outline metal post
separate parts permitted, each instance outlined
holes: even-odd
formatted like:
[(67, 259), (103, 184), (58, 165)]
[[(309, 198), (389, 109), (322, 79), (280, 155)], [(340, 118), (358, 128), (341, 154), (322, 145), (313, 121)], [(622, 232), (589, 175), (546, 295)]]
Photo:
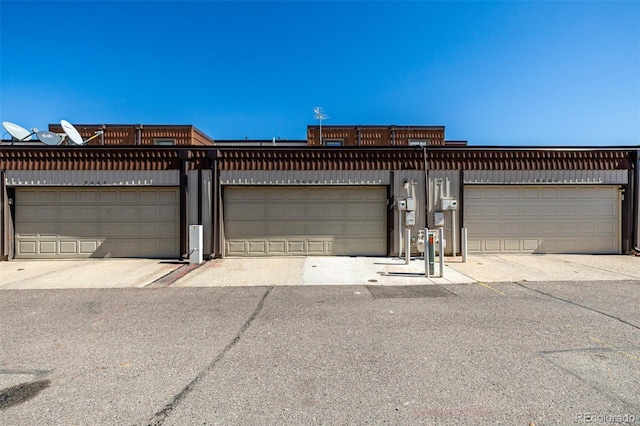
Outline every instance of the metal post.
[(399, 249), (398, 255), (401, 259), (403, 251), (402, 238), (402, 233), (403, 229), (402, 224), (402, 211), (398, 210), (398, 251)]
[(456, 212), (455, 210), (451, 210), (452, 214), (452, 248), (453, 252), (452, 254), (455, 259), (457, 251), (456, 230)]
[(425, 276), (426, 278), (430, 278), (429, 267), (429, 229), (425, 227), (424, 231), (425, 237), (425, 250), (424, 254), (425, 272)]
[(428, 245), (429, 267), (429, 273), (432, 277), (435, 273), (435, 249), (434, 234), (432, 230), (432, 232), (428, 238)]
[(439, 277), (444, 278), (444, 252), (443, 245), (444, 235), (444, 231), (442, 227), (439, 228), (439, 239), (440, 243), (439, 258), (439, 265), (440, 271)]
[(467, 234), (467, 228), (462, 228), (462, 262), (465, 263), (467, 262)]
[(405, 256), (406, 254), (405, 263), (407, 265), (409, 265), (410, 261), (411, 251), (411, 231), (408, 227), (405, 231), (406, 231), (405, 252), (406, 250)]

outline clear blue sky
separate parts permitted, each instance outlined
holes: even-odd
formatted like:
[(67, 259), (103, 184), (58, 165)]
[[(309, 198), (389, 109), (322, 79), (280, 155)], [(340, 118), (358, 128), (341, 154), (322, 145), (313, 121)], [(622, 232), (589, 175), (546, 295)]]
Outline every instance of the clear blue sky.
[(306, 125), (315, 124), (312, 107), (323, 106), (330, 118), (324, 124), (446, 125), (446, 139), (466, 139), (473, 145), (640, 145), (640, 1), (548, 2), (265, 2), (152, 1), (16, 2), (0, 1), (0, 120), (40, 129), (64, 119), (77, 124), (193, 124), (215, 139), (306, 138)]

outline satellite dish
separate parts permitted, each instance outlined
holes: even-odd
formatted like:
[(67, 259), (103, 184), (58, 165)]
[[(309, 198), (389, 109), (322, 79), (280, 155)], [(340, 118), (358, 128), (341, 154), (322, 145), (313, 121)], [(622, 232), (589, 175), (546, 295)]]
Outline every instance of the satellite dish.
[(20, 141), (24, 141), (30, 138), (34, 134), (26, 129), (16, 124), (6, 121), (1, 123), (5, 129), (11, 135), (13, 139)]
[(58, 145), (61, 143), (63, 138), (57, 134), (49, 131), (41, 131), (36, 133), (36, 136), (38, 140), (47, 145), (49, 145), (53, 146)]
[(83, 145), (85, 142), (75, 127), (65, 120), (61, 120), (60, 123), (63, 129), (63, 130), (72, 142), (77, 145)]
[(83, 145), (95, 138), (104, 134), (103, 130), (96, 131), (94, 135), (87, 139), (83, 141), (82, 137), (75, 127), (72, 124), (65, 120), (61, 120), (60, 122), (64, 132), (74, 144), (79, 145)]

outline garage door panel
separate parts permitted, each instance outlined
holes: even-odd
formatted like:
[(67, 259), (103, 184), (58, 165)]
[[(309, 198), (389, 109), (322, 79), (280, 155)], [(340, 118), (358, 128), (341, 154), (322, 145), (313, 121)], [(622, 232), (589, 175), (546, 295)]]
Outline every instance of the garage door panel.
[(62, 254), (76, 254), (78, 251), (78, 242), (76, 241), (60, 241), (59, 244), (59, 253)]
[(97, 207), (90, 207), (84, 206), (79, 208), (72, 208), (61, 210), (59, 218), (62, 221), (98, 221), (101, 215)]
[(159, 203), (159, 193), (155, 191), (153, 192), (147, 192), (139, 193), (139, 202), (142, 204), (150, 204), (155, 205)]
[(536, 239), (526, 239), (526, 238), (522, 240), (522, 247), (523, 251), (536, 251), (540, 245), (540, 241)]
[(268, 246), (268, 253), (274, 255), (282, 255), (286, 254), (286, 241), (284, 240), (271, 240), (267, 242)]
[(519, 205), (503, 205), (503, 210), (502, 208), (503, 215), (507, 217), (509, 216), (513, 216), (518, 217), (522, 215), (521, 207), (523, 206)]
[[(368, 254), (384, 255), (386, 251), (386, 188), (382, 187), (226, 187), (224, 194), (224, 211), (226, 255), (231, 256), (266, 255), (295, 255)], [(233, 214), (241, 211), (251, 211), (252, 221), (246, 221), (246, 214)], [(249, 246), (252, 241), (262, 242), (265, 248)], [(253, 227), (252, 223), (259, 223), (261, 227)]]
[(134, 204), (138, 203), (138, 191), (123, 190), (119, 192), (119, 203), (122, 204)]
[(179, 232), (177, 223), (159, 223), (158, 225), (159, 231), (160, 229), (159, 235), (163, 240), (160, 241), (165, 244), (167, 239), (178, 251), (177, 244), (179, 236)]
[(518, 240), (513, 240), (505, 239), (504, 242), (504, 251), (507, 252), (519, 252), (520, 250), (520, 241)]
[[(159, 200), (161, 193), (178, 193), (177, 189), (139, 188), (46, 188), (32, 189), (18, 188), (16, 195), (16, 258), (130, 257), (178, 257), (179, 253), (177, 204), (138, 204), (139, 199)], [(36, 198), (40, 201), (36, 204), (30, 202)]]
[(177, 206), (179, 203), (179, 196), (178, 191), (174, 190), (158, 190), (159, 198), (159, 204)]
[(177, 205), (168, 206), (162, 205), (159, 209), (159, 221), (164, 222), (177, 222), (179, 218), (179, 210)]
[(502, 213), (502, 210), (500, 205), (486, 205), (483, 210), (483, 215), (489, 217), (500, 217)]
[(306, 254), (306, 247), (305, 242), (302, 238), (297, 240), (288, 240), (287, 243), (287, 254), (294, 255), (302, 255)]
[(558, 223), (554, 222), (546, 222), (541, 224), (540, 231), (541, 229), (541, 234), (557, 234), (559, 228)]
[[(293, 220), (300, 220), (305, 218), (305, 204), (295, 203), (293, 204), (289, 204), (284, 208), (285, 212), (285, 218)], [(258, 207), (256, 210), (256, 217), (262, 219), (264, 215)]]
[(19, 253), (30, 254), (36, 254), (37, 252), (36, 248), (38, 243), (34, 240), (25, 240), (23, 241), (17, 241), (17, 250)]
[(577, 198), (578, 193), (576, 188), (561, 188), (559, 194), (561, 198), (566, 199), (573, 198)]
[(232, 241), (228, 241), (227, 244), (227, 254), (234, 256), (238, 255), (239, 256), (244, 255), (248, 252), (245, 248), (245, 241), (234, 240)]
[[(469, 250), (474, 251), (494, 252), (579, 253), (617, 253), (619, 249), (619, 204), (616, 186), (565, 186), (559, 185), (554, 187), (544, 186), (465, 186), (464, 205), (464, 222), (469, 231)], [(518, 217), (513, 197), (516, 192), (520, 194), (519, 207), (522, 214)]]
[(308, 240), (307, 254), (314, 255), (322, 255), (326, 253), (326, 246), (325, 241), (321, 240)]
[(113, 190), (102, 190), (99, 194), (99, 202), (102, 204), (117, 204), (118, 196), (117, 192)]
[(37, 210), (37, 220), (40, 221), (56, 220), (58, 217), (58, 209), (55, 207), (43, 206), (39, 206), (41, 207), (35, 207)]

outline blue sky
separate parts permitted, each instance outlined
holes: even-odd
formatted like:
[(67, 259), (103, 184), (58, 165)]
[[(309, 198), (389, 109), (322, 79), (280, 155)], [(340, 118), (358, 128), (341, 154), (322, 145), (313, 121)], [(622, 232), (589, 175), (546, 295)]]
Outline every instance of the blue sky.
[(151, 1), (18, 2), (0, 1), (0, 120), (40, 129), (64, 119), (77, 124), (193, 124), (215, 139), (306, 139), (306, 125), (317, 124), (311, 109), (321, 105), (330, 117), (324, 124), (445, 125), (447, 139), (467, 139), (471, 145), (599, 145), (640, 145), (640, 1), (556, 2), (265, 2)]

